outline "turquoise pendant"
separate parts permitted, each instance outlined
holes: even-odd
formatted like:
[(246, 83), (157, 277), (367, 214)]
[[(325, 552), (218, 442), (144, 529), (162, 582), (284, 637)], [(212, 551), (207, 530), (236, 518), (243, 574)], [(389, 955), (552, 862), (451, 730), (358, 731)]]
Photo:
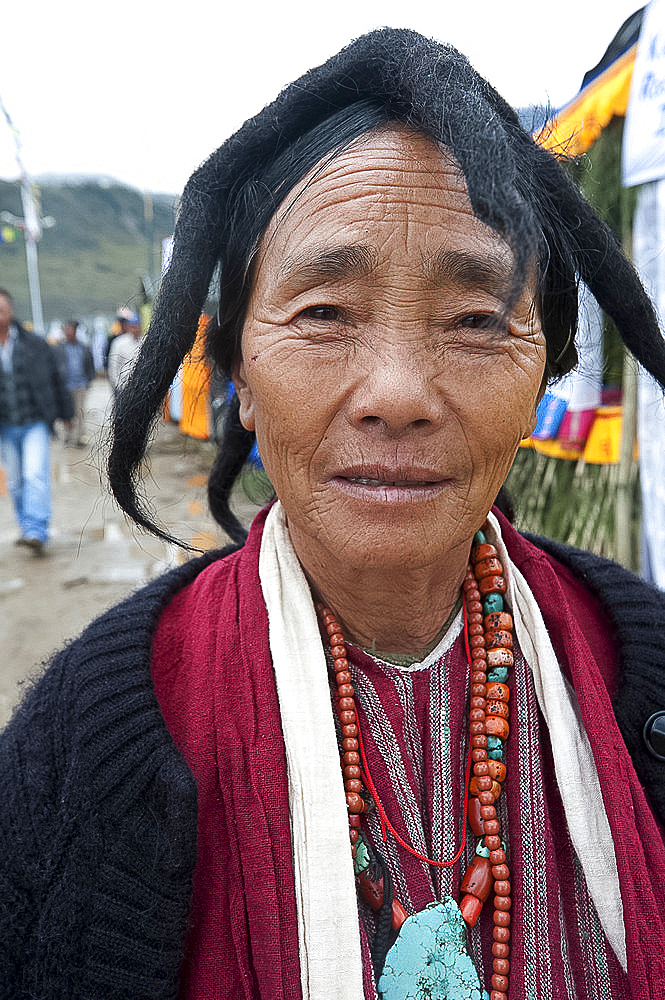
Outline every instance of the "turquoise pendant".
[(457, 903), (450, 897), (442, 901), (431, 904), (422, 911), (407, 918), (400, 930), (397, 940), (388, 952), (378, 986), (379, 1000), (489, 1000), (489, 994), (481, 987), (477, 971), (467, 950), (466, 939), (466, 926)]

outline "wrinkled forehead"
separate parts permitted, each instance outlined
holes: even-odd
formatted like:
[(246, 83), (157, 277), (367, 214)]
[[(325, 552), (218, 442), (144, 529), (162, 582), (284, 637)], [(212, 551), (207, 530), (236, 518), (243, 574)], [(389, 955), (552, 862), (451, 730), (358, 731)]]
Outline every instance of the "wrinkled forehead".
[(365, 248), (376, 262), (389, 256), (396, 246), (407, 251), (416, 266), (427, 266), (428, 259), (465, 253), (496, 268), (508, 286), (513, 278), (513, 255), (507, 243), (474, 215), (462, 169), (450, 152), (422, 134), (400, 127), (373, 132), (354, 141), (348, 148), (317, 163), (288, 194), (271, 219), (260, 244), (258, 266), (278, 266), (282, 271), (305, 261), (311, 255), (325, 256), (329, 247)]

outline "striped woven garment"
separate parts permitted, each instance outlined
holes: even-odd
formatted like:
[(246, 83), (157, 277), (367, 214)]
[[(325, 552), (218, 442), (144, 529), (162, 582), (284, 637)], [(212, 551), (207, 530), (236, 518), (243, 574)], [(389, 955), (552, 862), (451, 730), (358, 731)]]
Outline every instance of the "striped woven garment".
[[(506, 758), (508, 775), (500, 802), (501, 825), (507, 833), (513, 897), (513, 931), (511, 951), (511, 998), (618, 1000), (632, 996), (626, 977), (604, 934), (571, 842), (555, 777), (548, 735), (539, 713), (531, 673), (517, 645), (511, 685), (511, 729)], [(391, 822), (413, 848), (429, 857), (444, 860), (456, 854), (462, 834), (462, 787), (467, 749), (468, 668), (461, 636), (461, 614), (439, 645), (423, 663), (408, 668), (393, 666), (349, 646), (352, 675), (371, 776)], [(378, 817), (374, 812), (369, 821), (371, 839), (389, 863), (397, 896), (411, 913), (449, 894), (458, 899), (460, 879), (476, 848), (476, 838), (470, 833), (462, 859), (452, 867), (434, 868), (415, 859), (390, 836), (383, 844)], [(471, 935), (470, 949), (482, 981), (491, 980), (492, 908), (491, 897)], [(368, 956), (367, 939), (374, 931), (373, 911), (363, 907), (363, 955)], [(365, 976), (365, 992), (369, 998), (377, 995)]]

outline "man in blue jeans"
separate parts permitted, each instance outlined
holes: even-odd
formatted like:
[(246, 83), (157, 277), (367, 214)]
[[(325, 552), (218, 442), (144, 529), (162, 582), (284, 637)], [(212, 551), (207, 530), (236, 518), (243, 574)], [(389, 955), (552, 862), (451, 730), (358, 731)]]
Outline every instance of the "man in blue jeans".
[(54, 352), (44, 339), (25, 330), (14, 318), (12, 298), (6, 290), (0, 288), (0, 444), (2, 460), (6, 470), (9, 488), (21, 534), (17, 543), (29, 547), (35, 555), (42, 555), (48, 538), (51, 513), (50, 469), (50, 440), (56, 418), (68, 423), (73, 417), (72, 401), (58, 369)]

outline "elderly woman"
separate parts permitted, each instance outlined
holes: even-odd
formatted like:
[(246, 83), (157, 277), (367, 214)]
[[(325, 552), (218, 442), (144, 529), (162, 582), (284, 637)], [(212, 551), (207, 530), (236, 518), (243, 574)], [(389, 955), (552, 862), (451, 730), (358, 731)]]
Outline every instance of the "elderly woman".
[[(210, 508), (238, 545), (191, 561), (109, 611), (57, 657), (11, 721), (2, 741), (2, 997), (340, 1000), (426, 998), (656, 1000), (665, 982), (665, 846), (663, 839), (664, 597), (604, 559), (521, 537), (492, 506), (547, 383), (575, 365), (576, 283), (584, 279), (640, 361), (665, 384), (665, 349), (651, 305), (627, 260), (552, 156), (535, 145), (509, 108), (456, 51), (406, 31), (385, 29), (362, 38), (296, 83), (222, 146), (190, 180), (182, 200), (172, 262), (132, 380), (118, 398), (109, 472), (116, 498), (138, 523), (160, 532), (137, 492), (150, 427), (191, 339), (215, 273), (220, 307), (209, 332), (209, 356), (235, 382), (237, 397), (210, 481)], [(277, 498), (244, 535), (229, 506), (229, 494), (255, 439)]]

